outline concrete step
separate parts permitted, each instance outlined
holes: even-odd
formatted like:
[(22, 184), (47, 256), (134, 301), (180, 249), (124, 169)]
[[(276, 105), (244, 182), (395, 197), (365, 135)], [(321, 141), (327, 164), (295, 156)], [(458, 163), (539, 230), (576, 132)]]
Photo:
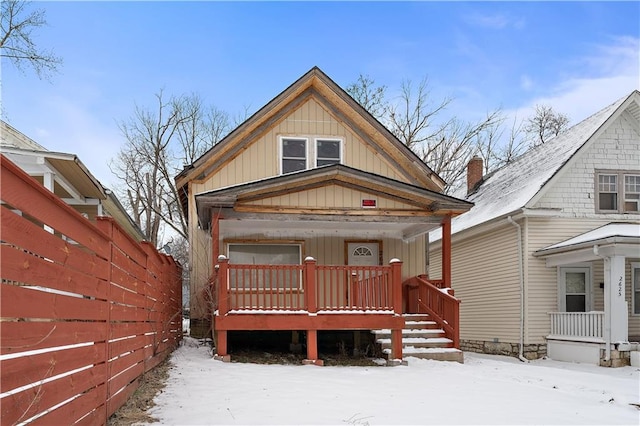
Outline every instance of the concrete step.
[[(413, 338), (417, 337), (428, 338), (443, 337), (445, 334), (444, 330), (440, 329), (402, 329), (402, 335), (403, 339), (413, 337)], [(381, 329), (379, 330), (372, 330), (372, 333), (376, 335), (376, 339), (382, 339), (391, 337), (391, 329)]]
[[(448, 361), (464, 363), (464, 358), (463, 353), (461, 350), (454, 348), (417, 348), (409, 346), (403, 348), (403, 358), (411, 357), (441, 361)], [(383, 353), (388, 357), (392, 351), (389, 349), (383, 349)]]
[[(429, 315), (425, 314), (404, 314), (405, 324), (402, 334), (403, 357), (414, 357), (424, 359), (430, 359), (442, 361), (451, 361), (463, 363), (463, 352), (458, 349), (452, 347), (453, 343), (451, 339), (446, 338), (444, 330), (438, 327), (438, 324), (430, 319)], [(391, 352), (391, 329), (371, 330), (376, 339), (376, 343), (380, 346), (384, 355), (389, 359)]]
[[(427, 338), (419, 337), (408, 337), (402, 339), (403, 346), (403, 350), (409, 348), (451, 348), (452, 344), (452, 340), (444, 337)], [(382, 338), (380, 339), (376, 339), (376, 342), (382, 346), (383, 350), (391, 348), (391, 338)]]

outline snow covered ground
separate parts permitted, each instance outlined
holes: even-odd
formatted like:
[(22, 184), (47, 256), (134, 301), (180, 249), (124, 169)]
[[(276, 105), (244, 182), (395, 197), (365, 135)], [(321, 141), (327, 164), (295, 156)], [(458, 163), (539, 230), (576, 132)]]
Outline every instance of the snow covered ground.
[(200, 346), (196, 340), (186, 337), (183, 344), (171, 357), (173, 365), (166, 389), (154, 399), (157, 405), (149, 412), (164, 425), (295, 425), (320, 424), (325, 425), (492, 424), (603, 424), (640, 424), (640, 410), (632, 404), (640, 404), (640, 368), (630, 367), (613, 369), (545, 360), (523, 363), (513, 358), (465, 353), (465, 364), (408, 358), (409, 366), (385, 367), (330, 367), (225, 363), (213, 360), (207, 347)]

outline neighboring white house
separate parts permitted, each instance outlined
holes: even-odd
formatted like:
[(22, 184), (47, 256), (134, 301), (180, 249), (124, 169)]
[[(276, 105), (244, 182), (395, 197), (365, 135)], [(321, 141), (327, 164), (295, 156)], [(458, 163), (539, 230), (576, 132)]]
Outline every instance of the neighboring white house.
[[(482, 176), (482, 160), (476, 158), (469, 163), (466, 200), (475, 203), (471, 211), (452, 220), (452, 283), (456, 297), (462, 299), (460, 319), (461, 348), (470, 351), (507, 354), (532, 359), (547, 355), (554, 359), (616, 366), (629, 364), (630, 351), (638, 348), (640, 329), (640, 92), (636, 90), (540, 146), (530, 150), (506, 166), (486, 176)], [(440, 256), (441, 244), (440, 229), (430, 233), (430, 278), (437, 278), (441, 271)]]
[(143, 232), (133, 221), (112, 191), (102, 185), (80, 160), (75, 154), (53, 152), (48, 150), (7, 123), (0, 119), (0, 153), (5, 156), (15, 164), (72, 207), (90, 220), (94, 220), (96, 216), (110, 216), (133, 238), (138, 241), (147, 239)]

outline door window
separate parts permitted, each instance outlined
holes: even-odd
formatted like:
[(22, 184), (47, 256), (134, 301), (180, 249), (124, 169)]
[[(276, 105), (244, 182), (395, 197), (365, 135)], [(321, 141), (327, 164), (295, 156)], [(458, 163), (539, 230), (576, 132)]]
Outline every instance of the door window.
[(560, 273), (560, 309), (565, 312), (586, 312), (590, 310), (590, 290), (591, 286), (590, 279), (590, 268), (561, 268)]

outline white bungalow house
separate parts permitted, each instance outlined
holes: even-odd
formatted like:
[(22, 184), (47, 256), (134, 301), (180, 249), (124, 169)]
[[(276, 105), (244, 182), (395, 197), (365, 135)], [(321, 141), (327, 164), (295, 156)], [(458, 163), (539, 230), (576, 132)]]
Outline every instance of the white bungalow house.
[[(613, 366), (625, 365), (637, 358), (640, 324), (640, 92), (636, 90), (540, 146), (529, 151), (506, 166), (486, 176), (482, 176), (482, 160), (476, 157), (469, 163), (466, 200), (475, 204), (468, 213), (452, 219), (452, 287), (463, 302), (460, 309), (460, 337), (462, 350), (515, 355), (524, 360), (547, 356), (553, 359)], [(440, 258), (441, 242), (440, 229), (430, 233), (429, 256), (429, 278), (437, 278), (441, 268)]]
[(95, 220), (95, 216), (110, 216), (133, 238), (137, 241), (145, 240), (146, 236), (130, 217), (113, 192), (102, 185), (75, 154), (55, 152), (50, 151), (4, 121), (0, 120), (0, 153), (6, 157), (77, 211), (90, 220)]

